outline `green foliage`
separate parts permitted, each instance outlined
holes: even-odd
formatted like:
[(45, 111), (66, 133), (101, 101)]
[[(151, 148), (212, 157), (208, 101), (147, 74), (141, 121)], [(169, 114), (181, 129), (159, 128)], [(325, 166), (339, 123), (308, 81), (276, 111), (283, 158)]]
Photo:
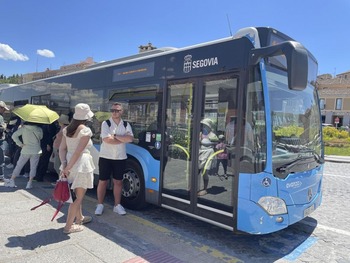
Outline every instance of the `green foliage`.
[(335, 127), (324, 127), (323, 130), (323, 139), (325, 142), (328, 141), (333, 141), (339, 139), (349, 139), (349, 132), (345, 130), (336, 129)]
[(0, 84), (21, 84), (22, 82), (22, 76), (18, 74), (15, 74), (9, 77), (4, 76), (6, 75), (0, 74)]
[(277, 129), (274, 130), (274, 133), (276, 137), (290, 137), (294, 136), (298, 137), (303, 133), (304, 129), (295, 125), (290, 125), (292, 126), (285, 127), (281, 127)]
[(331, 155), (346, 156), (350, 156), (350, 147), (338, 147), (326, 146), (325, 149), (325, 155)]
[(334, 127), (323, 127), (323, 139), (325, 147), (325, 155), (329, 155), (350, 156), (350, 139), (349, 132), (343, 129), (338, 129)]
[[(325, 155), (333, 155), (350, 156), (350, 135), (348, 131), (344, 129), (338, 129), (334, 127), (323, 127), (323, 140), (325, 148)], [(278, 137), (290, 137), (294, 136), (298, 137), (303, 133), (303, 128), (293, 125), (286, 127), (281, 127), (274, 130), (275, 136)]]
[(171, 142), (172, 145), (179, 145), (183, 147), (184, 148), (174, 147), (171, 148), (170, 157), (177, 159), (181, 159), (186, 160), (187, 156), (184, 150), (185, 148), (185, 151), (190, 152), (187, 131), (186, 129), (176, 128), (178, 127), (174, 127), (170, 130), (171, 134), (170, 133), (171, 137), (172, 137)]

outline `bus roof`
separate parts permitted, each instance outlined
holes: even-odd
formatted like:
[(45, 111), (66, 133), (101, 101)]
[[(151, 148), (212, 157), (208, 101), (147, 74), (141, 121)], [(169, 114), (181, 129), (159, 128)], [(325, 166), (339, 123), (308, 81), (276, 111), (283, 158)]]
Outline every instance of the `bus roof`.
[[(266, 35), (268, 31), (272, 31), (280, 33), (278, 31), (269, 27), (246, 27), (248, 28), (243, 28), (237, 31), (237, 33), (232, 36), (227, 37), (211, 41), (201, 43), (193, 45), (180, 48), (168, 47), (159, 48), (152, 50), (124, 57), (103, 62), (92, 65), (84, 69), (77, 71), (47, 78), (33, 81), (27, 83), (34, 83), (59, 77), (73, 75), (82, 73), (98, 69), (101, 69), (122, 64), (124, 64), (141, 60), (170, 54), (188, 50), (205, 46), (219, 43), (241, 38), (246, 37), (251, 41), (253, 45), (257, 48), (264, 45), (259, 38), (261, 37), (259, 33)], [(290, 39), (289, 37), (284, 35), (286, 37)]]

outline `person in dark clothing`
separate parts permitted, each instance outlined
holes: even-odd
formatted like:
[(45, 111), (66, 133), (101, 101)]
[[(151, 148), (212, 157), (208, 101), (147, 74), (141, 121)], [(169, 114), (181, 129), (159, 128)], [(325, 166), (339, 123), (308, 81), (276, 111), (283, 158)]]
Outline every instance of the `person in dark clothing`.
[(10, 158), (10, 162), (6, 167), (10, 169), (14, 168), (18, 159), (19, 158), (15, 159), (16, 150), (17, 152), (18, 148), (20, 151), (20, 147), (13, 141), (12, 136), (15, 131), (17, 131), (17, 130), (21, 124), (21, 118), (15, 115), (13, 115), (10, 120), (7, 126), (6, 135), (6, 140), (8, 144), (8, 157)]
[(45, 176), (47, 172), (51, 154), (52, 154), (53, 146), (53, 139), (57, 132), (57, 126), (56, 122), (53, 122), (55, 123), (42, 125), (41, 127), (43, 131), (43, 137), (41, 141), (42, 154), (40, 158), (38, 166), (36, 175), (34, 179), (37, 181), (44, 181), (44, 176)]
[(5, 111), (9, 111), (9, 109), (6, 104), (2, 101), (0, 101), (0, 136), (1, 134), (0, 141), (0, 180), (4, 180), (4, 173), (5, 159), (5, 155), (6, 145), (4, 145), (5, 137), (6, 124), (4, 120), (3, 115)]
[(2, 129), (0, 129), (0, 181), (3, 181), (5, 179), (4, 174), (5, 158), (4, 152), (2, 146), (3, 148), (3, 143), (5, 140), (4, 130)]

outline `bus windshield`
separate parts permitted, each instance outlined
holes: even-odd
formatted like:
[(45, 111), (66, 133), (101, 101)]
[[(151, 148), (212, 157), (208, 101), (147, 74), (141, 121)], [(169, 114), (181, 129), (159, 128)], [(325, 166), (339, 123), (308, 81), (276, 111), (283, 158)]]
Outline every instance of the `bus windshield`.
[(286, 71), (267, 65), (266, 70), (270, 102), (272, 133), (273, 138), (272, 145), (273, 149), (272, 154), (272, 163), (275, 176), (282, 178), (293, 172), (300, 172), (317, 167), (321, 161), (321, 126), (319, 112), (319, 107), (317, 93), (312, 81), (308, 81), (307, 87), (303, 90), (292, 90), (288, 88), (288, 80)]

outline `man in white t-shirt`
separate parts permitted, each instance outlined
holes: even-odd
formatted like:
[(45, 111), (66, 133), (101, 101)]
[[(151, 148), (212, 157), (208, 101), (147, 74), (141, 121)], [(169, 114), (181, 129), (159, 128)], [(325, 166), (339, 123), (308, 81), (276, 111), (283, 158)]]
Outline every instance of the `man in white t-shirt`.
[(102, 122), (101, 129), (101, 135), (102, 141), (99, 158), (99, 181), (97, 189), (97, 193), (98, 203), (95, 212), (96, 215), (102, 215), (104, 207), (103, 203), (109, 179), (112, 174), (113, 181), (114, 207), (113, 211), (121, 215), (125, 215), (126, 213), (124, 207), (120, 204), (121, 200), (122, 184), (123, 175), (126, 165), (127, 154), (126, 153), (126, 143), (129, 143), (133, 141), (133, 133), (130, 124), (122, 120), (123, 106), (119, 103), (114, 103), (110, 109), (112, 116), (109, 120)]
[(237, 118), (236, 116), (231, 116), (230, 119), (229, 123), (226, 126), (225, 132), (226, 140), (226, 141), (228, 145), (232, 145), (234, 144), (235, 136), (235, 129)]

